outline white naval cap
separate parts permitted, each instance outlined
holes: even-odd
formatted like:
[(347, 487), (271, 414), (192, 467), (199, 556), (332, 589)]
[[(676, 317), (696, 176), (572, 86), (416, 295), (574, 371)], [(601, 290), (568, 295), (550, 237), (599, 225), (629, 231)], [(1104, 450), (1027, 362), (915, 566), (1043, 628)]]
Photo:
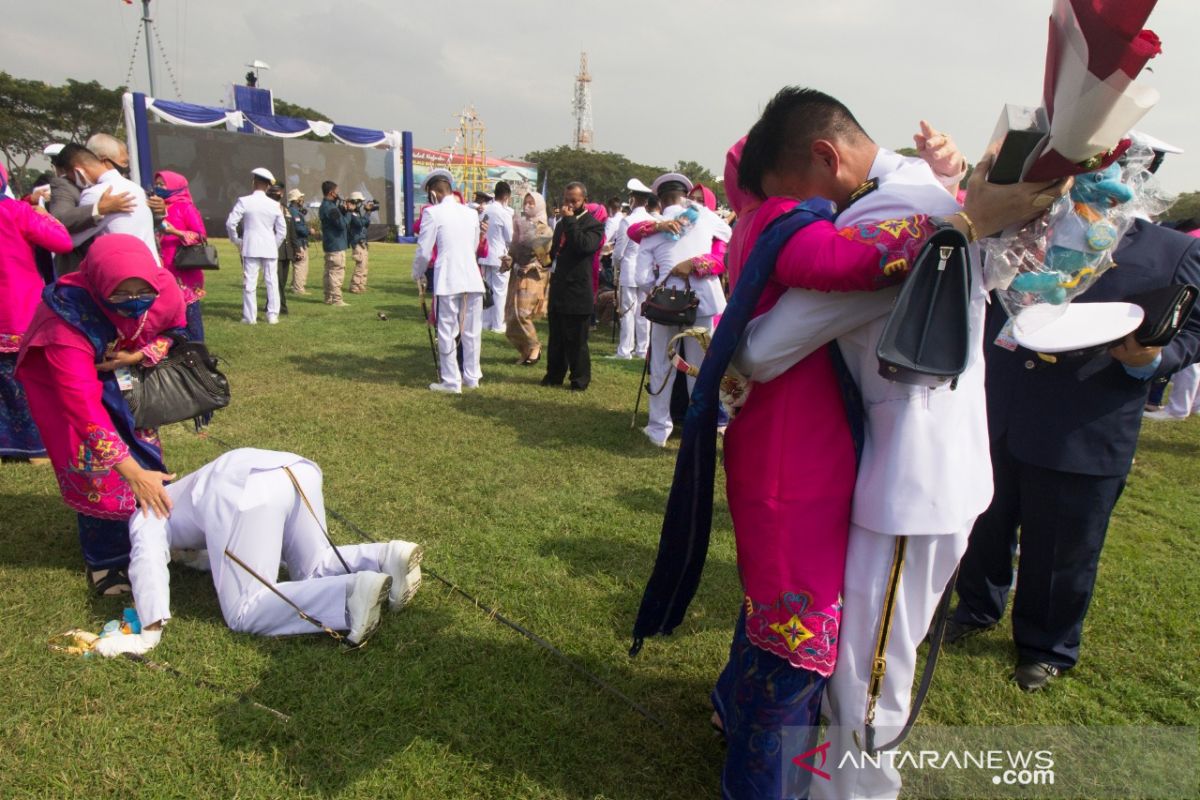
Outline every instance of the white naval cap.
[(252, 170), (251, 174), (256, 177), (266, 181), (271, 184), (275, 184), (275, 179), (272, 173), (264, 167), (257, 167)]
[(662, 186), (669, 183), (678, 183), (683, 185), (685, 193), (691, 193), (693, 186), (691, 180), (681, 173), (672, 172), (663, 174), (656, 178), (651, 187), (652, 191), (657, 194)]
[(1052, 354), (1077, 351), (1104, 346), (1117, 342), (1138, 328), (1144, 318), (1145, 311), (1138, 305), (1121, 302), (1097, 302), (1093, 303), (1073, 303), (1064, 307), (1045, 304), (1032, 306), (1019, 312), (1014, 319), (1013, 338), (1021, 345), (1036, 352)]
[(43, 154), (48, 157), (52, 157), (56, 156), (64, 149), (65, 145), (61, 143), (53, 143), (46, 146), (43, 150)]
[(631, 178), (627, 183), (627, 190), (631, 192), (645, 194), (654, 194), (654, 190), (647, 186), (637, 178)]
[(450, 171), (444, 168), (439, 168), (430, 172), (423, 181), (422, 186), (422, 191), (428, 191), (430, 183), (439, 178), (443, 179), (449, 182), (452, 189), (454, 186), (454, 180)]

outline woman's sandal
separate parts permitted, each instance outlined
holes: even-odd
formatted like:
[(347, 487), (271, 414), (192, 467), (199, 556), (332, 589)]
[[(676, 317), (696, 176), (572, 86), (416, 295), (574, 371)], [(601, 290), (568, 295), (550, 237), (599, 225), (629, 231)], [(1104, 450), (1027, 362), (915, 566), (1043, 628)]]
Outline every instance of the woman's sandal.
[(104, 597), (118, 596), (131, 593), (131, 586), (126, 568), (117, 568), (104, 570), (88, 570), (87, 577), (89, 586), (97, 596)]

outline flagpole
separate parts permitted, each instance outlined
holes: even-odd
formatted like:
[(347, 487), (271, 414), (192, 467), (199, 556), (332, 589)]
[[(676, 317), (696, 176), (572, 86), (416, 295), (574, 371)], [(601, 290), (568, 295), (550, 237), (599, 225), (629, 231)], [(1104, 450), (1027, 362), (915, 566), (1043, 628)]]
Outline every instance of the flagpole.
[(143, 10), (143, 19), (147, 56), (147, 62), (149, 77), (149, 85), (151, 97), (157, 97), (154, 67), (153, 64), (153, 52), (151, 42), (151, 27), (152, 21), (150, 15), (149, 4), (150, 0), (142, 0)]

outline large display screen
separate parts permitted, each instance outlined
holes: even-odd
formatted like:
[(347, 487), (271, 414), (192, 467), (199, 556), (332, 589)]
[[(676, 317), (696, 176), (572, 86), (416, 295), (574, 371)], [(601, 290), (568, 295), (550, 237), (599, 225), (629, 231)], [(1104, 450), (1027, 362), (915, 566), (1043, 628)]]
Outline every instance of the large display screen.
[(164, 169), (178, 172), (188, 179), (190, 192), (201, 214), (210, 237), (225, 237), (225, 221), (237, 198), (251, 191), (251, 169), (265, 166), (290, 190), (297, 187), (306, 195), (305, 203), (321, 201), (321, 183), (327, 179), (337, 183), (342, 197), (348, 197), (354, 191), (362, 192), (366, 199), (379, 201), (380, 209), (372, 215), (371, 239), (382, 239), (386, 232), (386, 226), (395, 225), (395, 182), (388, 151), (374, 148), (362, 148), (331, 142), (279, 138), (151, 122), (149, 126), (152, 163), (156, 171)]

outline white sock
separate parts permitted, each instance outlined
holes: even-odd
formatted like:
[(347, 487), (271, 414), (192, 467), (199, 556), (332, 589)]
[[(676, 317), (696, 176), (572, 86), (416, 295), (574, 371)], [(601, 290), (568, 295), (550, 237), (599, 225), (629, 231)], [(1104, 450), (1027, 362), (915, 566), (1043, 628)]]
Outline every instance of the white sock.
[(124, 653), (143, 654), (157, 645), (161, 638), (162, 630), (145, 630), (140, 634), (117, 634), (103, 637), (94, 644), (93, 651), (104, 657), (114, 657)]

